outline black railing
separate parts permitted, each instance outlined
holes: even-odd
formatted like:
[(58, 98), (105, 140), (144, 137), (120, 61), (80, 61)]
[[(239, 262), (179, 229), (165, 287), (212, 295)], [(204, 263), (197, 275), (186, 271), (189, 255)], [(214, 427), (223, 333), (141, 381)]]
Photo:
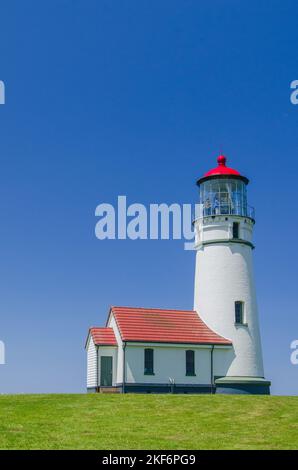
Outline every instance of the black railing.
[(245, 206), (232, 204), (223, 203), (221, 204), (211, 205), (204, 203), (206, 204), (200, 204), (197, 211), (195, 218), (199, 218), (211, 216), (222, 215), (236, 215), (253, 219), (255, 219), (255, 212), (254, 208), (248, 205)]

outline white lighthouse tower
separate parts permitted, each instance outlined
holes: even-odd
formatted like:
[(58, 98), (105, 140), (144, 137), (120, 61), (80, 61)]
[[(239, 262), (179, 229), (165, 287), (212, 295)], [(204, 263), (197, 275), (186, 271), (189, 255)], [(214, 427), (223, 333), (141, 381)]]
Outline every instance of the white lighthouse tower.
[[(217, 359), (226, 363), (217, 365), (221, 372), (217, 376), (217, 366), (215, 357), (214, 383), (217, 393), (269, 393), (270, 382), (264, 379), (262, 354), (254, 279), (252, 254), (254, 247), (252, 241), (253, 230), (255, 222), (253, 209), (247, 203), (247, 190), (248, 179), (235, 170), (227, 167), (225, 158), (222, 154), (217, 158), (218, 166), (207, 173), (197, 181), (200, 193), (200, 209), (195, 221), (196, 243), (196, 258), (194, 308), (207, 325), (218, 334), (232, 341), (233, 347), (225, 356)], [(221, 375), (224, 366), (226, 375)]]

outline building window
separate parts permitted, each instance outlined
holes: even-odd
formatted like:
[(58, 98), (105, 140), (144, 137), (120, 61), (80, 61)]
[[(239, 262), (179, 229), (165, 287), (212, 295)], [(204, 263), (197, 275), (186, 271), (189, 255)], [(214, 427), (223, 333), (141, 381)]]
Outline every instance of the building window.
[(239, 223), (237, 222), (233, 222), (233, 238), (238, 239), (239, 239)]
[(235, 323), (238, 324), (244, 324), (244, 302), (240, 301), (236, 301), (235, 304)]
[(194, 376), (195, 374), (195, 352), (192, 350), (187, 350), (186, 353), (186, 375), (189, 376)]
[(154, 375), (154, 353), (153, 349), (145, 349), (144, 352), (144, 374), (147, 375)]

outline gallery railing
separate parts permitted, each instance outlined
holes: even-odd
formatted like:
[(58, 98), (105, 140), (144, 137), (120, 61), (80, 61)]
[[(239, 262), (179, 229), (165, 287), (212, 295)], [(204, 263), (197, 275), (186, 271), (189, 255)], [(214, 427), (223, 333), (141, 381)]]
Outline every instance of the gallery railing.
[(255, 210), (252, 206), (246, 205), (245, 206), (236, 204), (222, 203), (210, 204), (205, 202), (205, 204), (198, 204), (196, 210), (195, 219), (204, 217), (220, 215), (236, 215), (250, 218), (255, 220)]

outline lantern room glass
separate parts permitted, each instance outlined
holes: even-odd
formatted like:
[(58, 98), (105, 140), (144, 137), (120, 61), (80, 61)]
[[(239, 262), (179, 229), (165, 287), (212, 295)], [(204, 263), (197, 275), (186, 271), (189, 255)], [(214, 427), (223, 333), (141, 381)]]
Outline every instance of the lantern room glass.
[(219, 178), (206, 181), (200, 184), (200, 204), (202, 216), (219, 215), (235, 215), (251, 217), (253, 218), (253, 209), (247, 206), (247, 198), (246, 185), (241, 179), (235, 179)]

